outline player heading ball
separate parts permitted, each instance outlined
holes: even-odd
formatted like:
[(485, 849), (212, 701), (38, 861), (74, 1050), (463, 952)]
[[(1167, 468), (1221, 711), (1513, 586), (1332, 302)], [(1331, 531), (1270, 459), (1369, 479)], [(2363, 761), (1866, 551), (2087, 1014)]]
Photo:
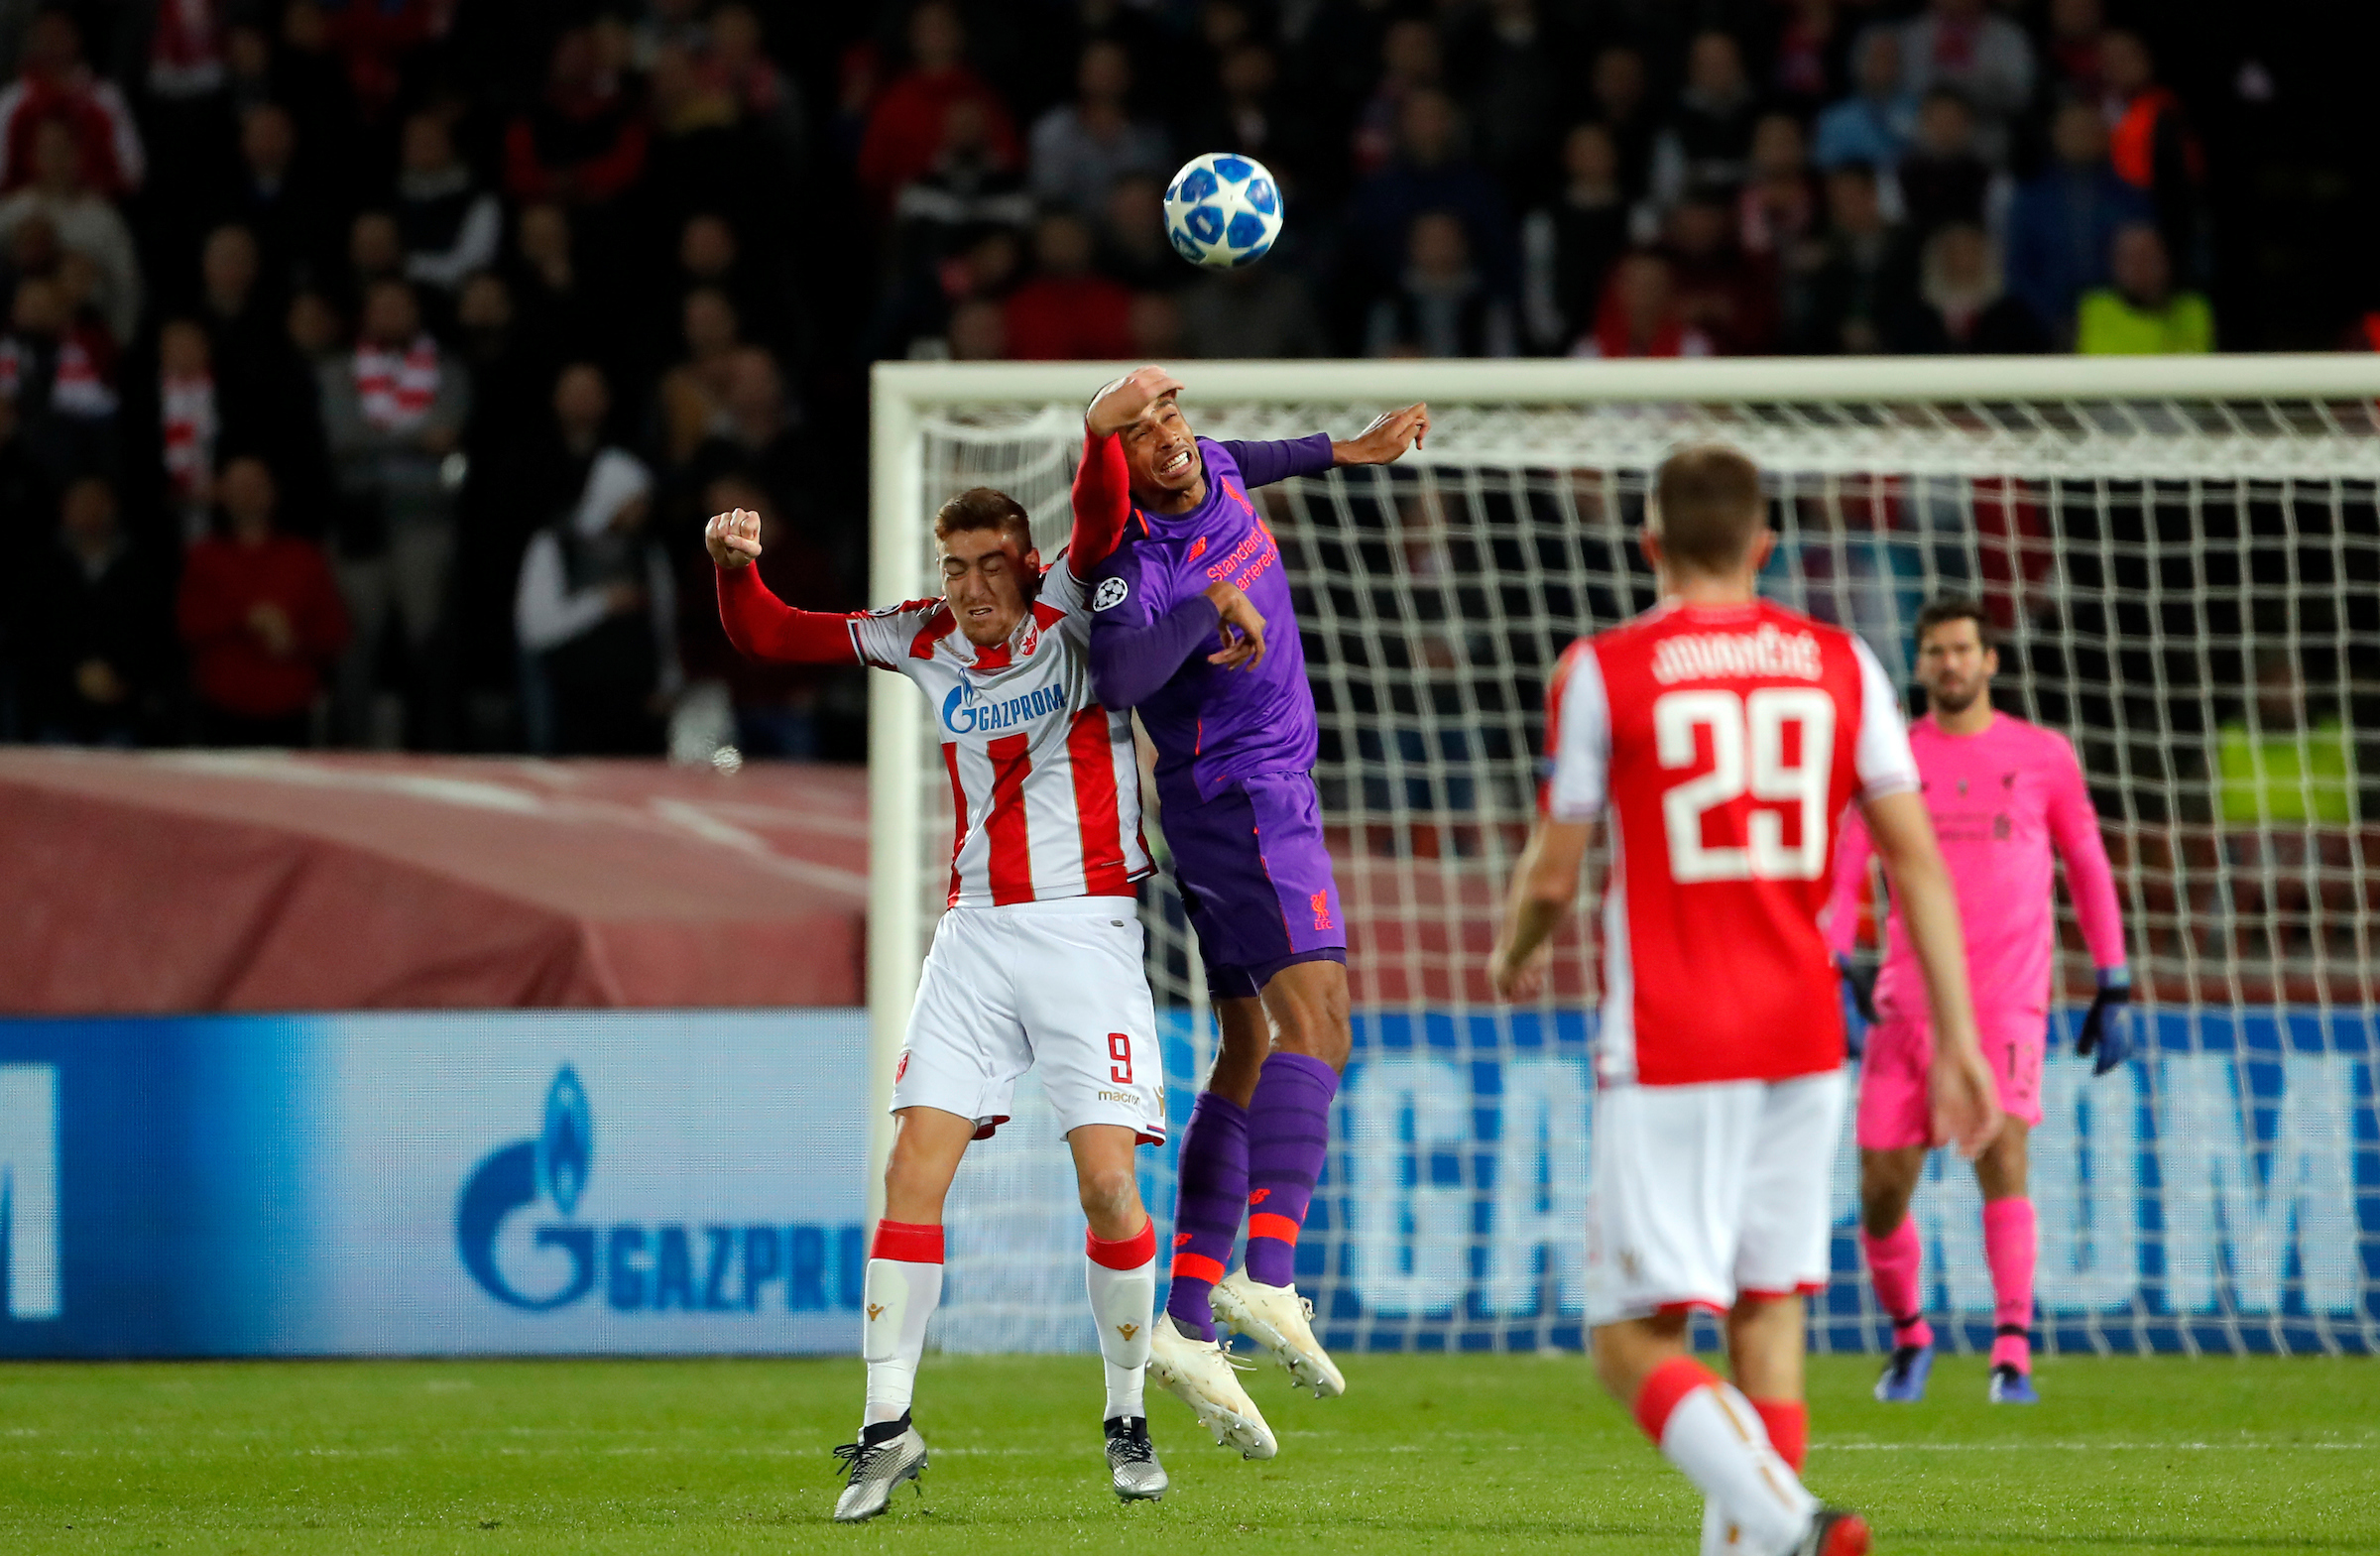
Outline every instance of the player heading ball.
[[(1707, 1498), (1702, 1550), (1755, 1556), (1857, 1556), (1869, 1546), (1863, 1519), (1820, 1504), (1798, 1479), (1808, 1434), (1802, 1388), (1805, 1294), (1825, 1289), (1829, 1271), (1829, 1180), (1845, 1100), (1845, 1033), (1830, 951), (1820, 930), (1839, 817), (1855, 802), (1893, 880), (1938, 1038), (1929, 1071), (1930, 1137), (1977, 1154), (2000, 1127), (1993, 1082), (1978, 1048), (1955, 898), (1929, 822), (1896, 694), (1870, 652), (1851, 635), (1757, 599), (1754, 580), (1775, 544), (1757, 468), (1733, 448), (1709, 443), (1676, 451), (1660, 467), (1639, 543), (1658, 580), (1660, 603), (1638, 619), (1571, 646), (1549, 686), (1546, 746), (1551, 767), (1491, 963), (1499, 995), (1526, 1000), (1542, 993), (1549, 938), (1576, 898), (1583, 861), (1600, 826), (1610, 830), (1586, 1273), (1587, 1312), (1600, 1378)], [(1687, 1353), (1689, 1314), (1698, 1308), (1723, 1316), (1734, 1383), (1724, 1382)]]
[(1164, 1141), (1163, 1082), (1133, 885), (1153, 869), (1139, 830), (1137, 768), (1128, 714), (1101, 707), (1091, 691), (1087, 579), (1115, 545), (1117, 525), (1077, 521), (1067, 552), (1044, 567), (1023, 509), (1005, 493), (977, 487), (945, 502), (934, 521), (944, 595), (849, 616), (787, 609), (759, 577), (765, 516), (741, 510), (712, 518), (706, 531), (724, 625), (737, 649), (764, 662), (865, 664), (909, 676), (940, 712), (942, 759), (951, 778), (956, 819), (949, 900), (921, 975), (891, 1103), (897, 1127), (864, 1284), (866, 1400), (860, 1439), (838, 1450), (849, 1470), (834, 1517), (855, 1522), (884, 1512), (892, 1492), (927, 1468), (927, 1449), (909, 1415), (917, 1367), (943, 1282), (943, 1202), (967, 1146), (1008, 1121), (1013, 1084), (1034, 1064), (1067, 1137), (1087, 1222), (1086, 1280), (1107, 1374), (1106, 1449), (1114, 1491), (1127, 1500), (1160, 1497), (1169, 1483), (1148, 1441), (1143, 1396), (1155, 1281), (1155, 1230), (1136, 1193), (1135, 1144)]

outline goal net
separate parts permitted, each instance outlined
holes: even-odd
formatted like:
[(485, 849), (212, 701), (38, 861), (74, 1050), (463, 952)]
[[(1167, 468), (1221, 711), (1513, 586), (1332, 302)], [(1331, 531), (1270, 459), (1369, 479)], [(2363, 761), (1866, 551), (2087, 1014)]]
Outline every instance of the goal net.
[[(1298, 1267), (1327, 1345), (1353, 1350), (1579, 1347), (1594, 1025), (1593, 912), (1573, 915), (1542, 1005), (1497, 1006), (1486, 978), (1498, 901), (1532, 818), (1547, 672), (1569, 642), (1648, 607), (1653, 587), (1635, 543), (1649, 472), (1683, 440), (1724, 437), (1761, 463), (1779, 540), (1761, 587), (1778, 601), (1857, 632), (1906, 684), (1916, 610), (1939, 590), (1978, 595), (2002, 638), (1998, 706), (2072, 736), (2087, 773), (2115, 867), (2149, 1050), (2101, 1079), (2069, 1052), (2091, 973), (2062, 900), (2062, 987), (2031, 1168), (2041, 1236), (2037, 1336), (2047, 1350), (2372, 1351), (2380, 1341), (2380, 1125), (2374, 1120), (2375, 915), (2380, 894), (2380, 362), (2365, 357), (2154, 361), (1186, 364), (1185, 412), (1206, 437), (1350, 436), (1384, 406), (1428, 400), (1429, 443), (1396, 464), (1289, 481), (1260, 495), (1294, 591), (1321, 721), (1320, 791), (1348, 922), (1357, 1035)], [(1070, 365), (877, 369), (874, 560), (885, 600), (935, 592), (928, 516), (948, 494), (978, 483), (1007, 489), (1031, 511), (1046, 554), (1062, 541), (1084, 403), (1118, 369)], [(1066, 1152), (1029, 1077), (1013, 1124), (970, 1154), (947, 1214), (950, 1265), (934, 1342), (953, 1350), (1088, 1350), (1079, 1218)], [(872, 721), (876, 857), (871, 985), (882, 1105), (921, 957), (947, 883), (951, 811), (929, 712), (911, 688), (880, 675)], [(1916, 1201), (1932, 1308), (1954, 1347), (1989, 1346), (1992, 1299), (1972, 1171), (1938, 1154)], [(1177, 1133), (1214, 1049), (1199, 961), (1169, 877), (1142, 894)], [(1857, 1350), (1887, 1343), (1855, 1246), (1856, 1162), (1846, 1126), (1835, 1172), (1834, 1283), (1812, 1311), (1816, 1346)], [(1147, 1203), (1170, 1231), (1173, 1148), (1143, 1153)]]

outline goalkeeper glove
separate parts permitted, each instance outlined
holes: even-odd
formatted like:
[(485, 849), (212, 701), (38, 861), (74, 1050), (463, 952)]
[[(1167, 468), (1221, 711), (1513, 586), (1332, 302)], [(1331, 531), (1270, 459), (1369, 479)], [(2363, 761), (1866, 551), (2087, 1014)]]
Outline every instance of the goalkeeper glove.
[(2096, 1054), (2093, 1075), (2103, 1075), (2130, 1059), (2139, 1044), (2138, 1017), (2131, 1004), (2131, 984), (2128, 968), (2120, 966), (2098, 972), (2098, 992), (2079, 1030), (2075, 1051), (2079, 1057)]
[(1839, 955), (1834, 959), (1840, 974), (1846, 1037), (1846, 1054), (1851, 1059), (1863, 1058), (1866, 1028), (1877, 1021), (1877, 1014), (1872, 1000), (1873, 973), (1862, 971), (1849, 956)]

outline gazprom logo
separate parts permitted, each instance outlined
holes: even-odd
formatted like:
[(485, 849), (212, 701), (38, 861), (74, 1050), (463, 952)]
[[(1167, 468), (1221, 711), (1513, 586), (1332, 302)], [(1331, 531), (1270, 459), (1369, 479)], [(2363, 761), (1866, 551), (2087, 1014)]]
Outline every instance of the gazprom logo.
[[(480, 1161), (462, 1187), (456, 1214), (457, 1253), (474, 1282), (495, 1301), (524, 1312), (545, 1312), (576, 1305), (601, 1287), (604, 1303), (617, 1312), (758, 1313), (766, 1306), (794, 1312), (860, 1307), (864, 1235), (861, 1227), (713, 1221), (618, 1222), (601, 1226), (576, 1219), (593, 1177), (595, 1128), (589, 1097), (574, 1067), (565, 1062), (547, 1087), (537, 1136), (503, 1145)], [(671, 1183), (684, 1182), (681, 1163), (656, 1162), (640, 1164)], [(543, 1216), (525, 1229), (514, 1222), (541, 1210)]]
[(952, 734), (965, 735), (1011, 728), (1064, 709), (1067, 693), (1061, 685), (1051, 684), (1022, 695), (997, 701), (980, 697), (972, 683), (964, 680), (943, 699), (941, 721)]

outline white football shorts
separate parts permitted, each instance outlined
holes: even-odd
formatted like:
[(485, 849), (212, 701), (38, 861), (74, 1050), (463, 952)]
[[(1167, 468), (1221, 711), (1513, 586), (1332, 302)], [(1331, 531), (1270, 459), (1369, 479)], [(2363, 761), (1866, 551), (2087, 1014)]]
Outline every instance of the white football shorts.
[(982, 1139), (1010, 1118), (1014, 1083), (1037, 1062), (1043, 1090), (1065, 1133), (1092, 1124), (1130, 1127), (1144, 1143), (1163, 1143), (1166, 1131), (1162, 1058), (1143, 962), (1143, 933), (1131, 898), (1104, 897), (947, 909), (939, 922), (915, 998), (892, 1092), (892, 1109), (923, 1106), (974, 1119)]
[(1847, 1089), (1845, 1074), (1838, 1070), (1775, 1082), (1733, 1081), (1671, 1086), (1613, 1085), (1596, 1093), (1585, 1267), (1585, 1315), (1590, 1326), (1693, 1308), (1725, 1313), (1740, 1295), (1773, 1296), (1822, 1291), (1830, 1275), (1831, 1184)]

